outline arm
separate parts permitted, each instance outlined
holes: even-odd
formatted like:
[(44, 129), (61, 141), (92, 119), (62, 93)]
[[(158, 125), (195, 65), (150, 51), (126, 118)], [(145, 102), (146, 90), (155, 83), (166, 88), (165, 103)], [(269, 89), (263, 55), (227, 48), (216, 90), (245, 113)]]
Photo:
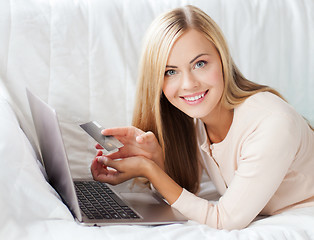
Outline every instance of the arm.
[[(219, 200), (217, 204), (213, 204), (192, 194), (184, 190), (178, 200), (172, 206), (191, 219), (215, 228), (224, 229), (240, 229), (246, 227), (265, 207), (275, 194), (283, 180), (298, 150), (300, 140), (300, 134), (297, 124), (291, 119), (287, 119), (283, 116), (272, 116), (263, 120), (260, 124), (246, 139), (241, 146), (240, 158), (238, 162), (238, 167), (225, 193)], [(229, 159), (221, 159), (225, 162)]]
[(183, 190), (182, 188), (160, 168), (154, 163), (151, 163), (147, 172), (148, 173), (146, 177), (146, 178), (150, 179), (149, 180), (157, 191), (165, 198), (170, 205), (174, 203), (179, 197), (181, 194)]
[[(126, 158), (120, 161), (100, 158), (98, 162), (101, 166), (105, 165), (115, 168), (117, 171), (101, 174), (94, 170), (95, 160), (92, 166), (92, 172), (95, 180), (107, 182), (113, 184), (117, 184), (134, 177), (142, 176), (148, 178), (154, 186), (164, 197), (170, 204), (188, 218), (218, 229), (240, 229), (246, 227), (261, 211), (267, 204), (274, 195), (285, 177), (297, 151), (300, 133), (297, 126), (293, 120), (277, 116), (263, 120), (259, 127), (249, 135), (241, 147), (241, 155), (239, 161), (238, 167), (228, 188), (217, 204), (213, 204), (190, 193), (179, 186), (161, 169), (152, 161), (142, 156)], [(106, 171), (106, 168), (101, 167), (102, 171)]]
[[(94, 179), (98, 181), (109, 183), (114, 185), (118, 184), (135, 177), (144, 177), (148, 179), (153, 185), (156, 189), (168, 202), (170, 204), (174, 203), (180, 195), (183, 189), (170, 178), (155, 162), (141, 156), (137, 157), (131, 157), (119, 160), (113, 160), (109, 158), (101, 156), (101, 153), (98, 153), (92, 164), (91, 169)], [(107, 167), (114, 168), (112, 169), (107, 169)]]

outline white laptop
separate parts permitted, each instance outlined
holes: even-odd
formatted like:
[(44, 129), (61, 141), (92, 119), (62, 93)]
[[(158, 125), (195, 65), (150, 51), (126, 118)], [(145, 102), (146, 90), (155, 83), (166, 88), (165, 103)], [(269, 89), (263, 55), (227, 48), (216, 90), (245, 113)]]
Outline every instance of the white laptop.
[(170, 206), (158, 196), (152, 192), (142, 193), (134, 193), (124, 187), (122, 191), (116, 185), (115, 187), (102, 183), (91, 180), (73, 180), (71, 176), (66, 153), (57, 117), (56, 111), (51, 107), (32, 93), (27, 88), (27, 95), (33, 118), (43, 160), (44, 164), (50, 183), (59, 194), (73, 215), (77, 222), (87, 225), (98, 226), (114, 224), (131, 224), (158, 225), (174, 223), (182, 223), (188, 220), (184, 216)]

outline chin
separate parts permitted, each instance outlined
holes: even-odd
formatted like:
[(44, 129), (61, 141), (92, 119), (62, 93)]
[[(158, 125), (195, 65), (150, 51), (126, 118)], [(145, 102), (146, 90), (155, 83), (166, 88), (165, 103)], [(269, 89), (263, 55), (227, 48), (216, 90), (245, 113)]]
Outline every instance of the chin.
[(195, 118), (200, 119), (204, 118), (207, 114), (200, 114), (199, 112), (195, 113), (194, 111), (194, 113), (190, 111), (183, 111), (185, 114), (192, 118)]

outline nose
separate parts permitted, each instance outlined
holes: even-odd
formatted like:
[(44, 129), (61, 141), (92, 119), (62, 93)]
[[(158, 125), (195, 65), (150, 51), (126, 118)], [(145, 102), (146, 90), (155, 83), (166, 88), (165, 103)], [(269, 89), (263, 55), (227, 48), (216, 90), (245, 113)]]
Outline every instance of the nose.
[(187, 90), (195, 88), (199, 85), (199, 83), (195, 76), (190, 72), (186, 71), (188, 72), (184, 72), (182, 75), (181, 85), (182, 89)]

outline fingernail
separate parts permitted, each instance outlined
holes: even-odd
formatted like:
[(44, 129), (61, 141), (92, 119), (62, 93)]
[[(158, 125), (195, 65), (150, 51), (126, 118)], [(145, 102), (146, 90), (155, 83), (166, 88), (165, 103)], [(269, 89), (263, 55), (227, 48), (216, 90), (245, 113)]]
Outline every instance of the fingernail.
[(97, 158), (98, 162), (104, 164), (106, 164), (107, 160), (107, 159), (108, 158), (104, 157), (101, 156)]
[(143, 137), (141, 136), (137, 136), (136, 139), (137, 142), (141, 143), (143, 141)]
[(104, 136), (105, 134), (105, 130), (104, 128), (101, 132)]

